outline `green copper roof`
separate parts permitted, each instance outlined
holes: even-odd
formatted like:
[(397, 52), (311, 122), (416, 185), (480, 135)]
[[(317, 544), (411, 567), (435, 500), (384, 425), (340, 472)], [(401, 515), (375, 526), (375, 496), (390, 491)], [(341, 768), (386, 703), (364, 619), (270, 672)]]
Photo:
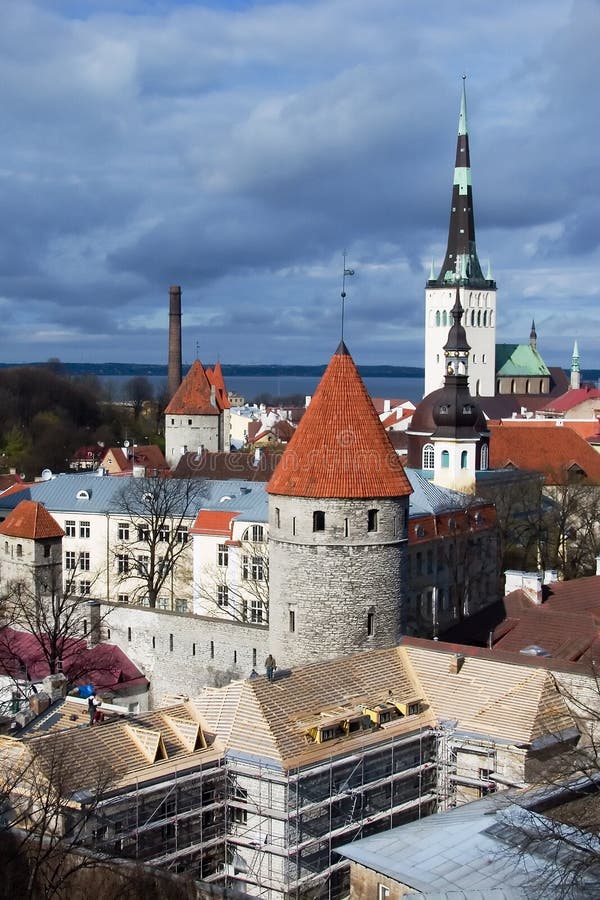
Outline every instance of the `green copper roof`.
[(496, 374), (500, 376), (549, 376), (550, 373), (538, 351), (529, 344), (496, 344)]

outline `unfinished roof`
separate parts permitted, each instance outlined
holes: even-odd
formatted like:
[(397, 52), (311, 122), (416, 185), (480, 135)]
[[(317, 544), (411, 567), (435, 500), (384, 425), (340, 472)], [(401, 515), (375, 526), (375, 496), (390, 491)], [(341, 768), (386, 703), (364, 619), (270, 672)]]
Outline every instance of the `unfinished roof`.
[(450, 666), (456, 654), (447, 648), (412, 646), (409, 638), (403, 645), (424, 694), (428, 699), (437, 718), (456, 720), (458, 729), (520, 744), (531, 744), (547, 735), (557, 735), (574, 727), (574, 721), (548, 672), (534, 668), (481, 657), (465, 656), (457, 674), (452, 674)]
[(330, 362), (307, 410), (286, 449), (267, 487), (268, 492), (277, 495), (322, 498), (368, 498), (407, 496), (412, 490), (402, 465), (381, 423), (368, 393), (351, 356), (342, 341)]
[(13, 537), (36, 540), (59, 538), (64, 536), (65, 532), (42, 504), (31, 500), (22, 500), (9, 514), (0, 525), (0, 534)]
[(362, 708), (388, 702), (406, 702), (419, 699), (419, 688), (404, 652), (395, 649), (360, 653), (344, 659), (304, 666), (289, 672), (279, 671), (275, 682), (269, 682), (265, 676), (234, 683), (221, 688), (206, 688), (193, 702), (206, 725), (206, 730), (216, 733), (229, 750), (268, 758), (285, 769), (314, 763), (337, 754), (346, 754), (356, 747), (370, 745), (435, 723), (431, 712), (425, 709), (414, 715), (394, 719), (383, 728), (341, 737), (321, 743), (311, 741), (309, 731), (314, 728), (360, 715)]
[[(218, 748), (208, 748), (200, 723), (192, 707), (185, 703), (137, 716), (133, 719), (112, 720), (92, 727), (82, 725), (45, 734), (35, 734), (24, 738), (25, 747), (41, 761), (42, 768), (51, 766), (56, 754), (69, 759), (75, 778), (73, 787), (78, 790), (96, 786), (99, 772), (110, 772), (110, 787), (153, 780), (171, 772), (198, 767), (221, 756)], [(13, 750), (14, 744), (21, 743), (10, 738), (0, 738), (0, 755)]]
[(223, 408), (230, 408), (226, 393), (216, 386), (220, 377), (212, 372), (210, 377), (199, 360), (195, 360), (191, 367), (166, 408), (165, 415), (218, 415)]

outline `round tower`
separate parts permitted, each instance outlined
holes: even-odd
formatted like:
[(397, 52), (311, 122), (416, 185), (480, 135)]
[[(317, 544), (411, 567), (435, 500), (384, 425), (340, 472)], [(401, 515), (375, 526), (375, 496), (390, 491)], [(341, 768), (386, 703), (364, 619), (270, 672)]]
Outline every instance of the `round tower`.
[(341, 656), (360, 650), (393, 646), (402, 632), (407, 582), (407, 532), (410, 483), (384, 429), (347, 348), (342, 342), (336, 351), (299, 426), (269, 483), (270, 631), (271, 650), (281, 668)]

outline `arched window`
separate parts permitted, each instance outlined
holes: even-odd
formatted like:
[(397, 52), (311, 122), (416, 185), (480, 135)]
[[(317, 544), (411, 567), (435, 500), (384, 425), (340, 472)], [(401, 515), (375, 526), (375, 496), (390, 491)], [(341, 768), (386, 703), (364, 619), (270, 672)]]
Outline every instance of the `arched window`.
[(325, 531), (325, 511), (313, 511), (313, 532)]
[(461, 453), (461, 469), (466, 469), (468, 464), (468, 453), (465, 449)]
[(487, 316), (488, 318), (487, 310), (484, 310), (483, 317), (483, 326), (486, 327), (487, 325)]
[(435, 325), (439, 327), (441, 323), (441, 319), (440, 312), (439, 310), (436, 311), (435, 320)]
[(483, 444), (481, 448), (480, 459), (480, 470), (488, 470), (488, 456), (489, 452), (487, 444)]
[(264, 541), (264, 529), (262, 525), (253, 525), (244, 532), (242, 540), (255, 543)]
[(478, 310), (477, 315), (477, 326), (480, 327), (481, 325), (481, 310)]
[(447, 313), (444, 309), (442, 317), (442, 322), (443, 326), (447, 326)]
[(422, 458), (422, 465), (423, 469), (430, 470), (434, 469), (434, 463), (435, 459), (434, 448), (433, 444), (427, 444), (423, 447)]
[(23, 552), (22, 545), (23, 544), (18, 543), (16, 546), (16, 555), (17, 557), (21, 557)]
[(441, 454), (441, 464), (442, 468), (449, 468), (449, 463), (450, 459), (449, 455), (449, 451), (445, 450), (443, 450)]

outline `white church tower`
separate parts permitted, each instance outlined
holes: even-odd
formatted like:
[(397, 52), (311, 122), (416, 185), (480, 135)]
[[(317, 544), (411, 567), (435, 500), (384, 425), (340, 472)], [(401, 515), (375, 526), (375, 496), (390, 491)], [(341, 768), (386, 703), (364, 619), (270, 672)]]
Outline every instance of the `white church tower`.
[(471, 349), (469, 388), (474, 396), (494, 396), (495, 390), (496, 286), (489, 271), (483, 275), (476, 249), (467, 123), (465, 81), (463, 76), (456, 159), (447, 250), (442, 267), (437, 277), (432, 269), (426, 288), (425, 356), (425, 396), (444, 385), (445, 367), (444, 346), (451, 323), (451, 312), (459, 289), (460, 303), (464, 312), (464, 326)]

